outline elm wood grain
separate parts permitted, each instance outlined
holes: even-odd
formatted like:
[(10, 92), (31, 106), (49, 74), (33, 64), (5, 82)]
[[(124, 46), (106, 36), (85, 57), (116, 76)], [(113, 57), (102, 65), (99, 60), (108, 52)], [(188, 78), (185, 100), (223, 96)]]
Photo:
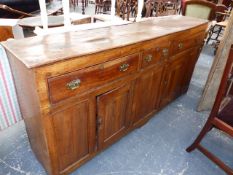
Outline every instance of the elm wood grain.
[(131, 84), (127, 84), (120, 87), (109, 92), (107, 92), (97, 97), (97, 113), (98, 135), (98, 149), (103, 149), (107, 147), (113, 143), (124, 135), (125, 135), (130, 125), (131, 120), (132, 116), (132, 82)]
[(169, 57), (169, 53), (170, 43), (172, 42), (161, 41), (163, 42), (157, 43), (159, 44), (155, 47), (147, 49), (143, 51), (142, 60), (142, 68), (160, 63), (163, 60), (161, 59), (165, 59)]
[[(207, 20), (205, 20), (188, 17), (180, 16), (169, 16), (146, 21), (139, 22), (131, 24), (119, 26), (114, 26), (103, 28), (84, 31), (78, 32), (72, 32), (60, 34), (56, 34), (56, 40), (54, 40), (54, 35), (50, 35), (41, 37), (39, 36), (31, 38), (27, 38), (23, 40), (14, 41), (10, 41), (2, 44), (19, 59), (29, 68), (32, 68), (55, 62), (60, 61), (67, 59), (108, 50), (111, 49), (122, 47), (149, 40), (190, 29), (196, 31), (197, 29), (201, 30), (206, 29)], [(22, 49), (16, 49), (20, 47)]]
[(197, 45), (198, 45), (202, 44), (205, 37), (205, 33), (198, 33), (196, 34), (190, 35), (189, 37), (180, 35), (179, 37), (174, 40), (176, 41), (173, 41), (172, 48), (172, 53), (173, 55), (183, 51), (189, 48), (194, 47)]
[(70, 165), (75, 164), (77, 160), (81, 161), (89, 157), (94, 152), (95, 146), (94, 141), (95, 143), (95, 113), (91, 112), (91, 104), (87, 98), (86, 100), (72, 104), (72, 105), (61, 108), (50, 116), (54, 131), (55, 135), (55, 139), (59, 165), (59, 170), (61, 171), (65, 169)]
[[(148, 41), (141, 43), (128, 46), (118, 49), (118, 48), (107, 51), (80, 57), (72, 59), (67, 60), (62, 62), (58, 62), (55, 64), (48, 65), (41, 67), (36, 68), (35, 70), (37, 78), (35, 79), (37, 80), (39, 85), (38, 88), (40, 99), (41, 104), (41, 108), (45, 110), (49, 108), (51, 106), (48, 96), (49, 98), (49, 93), (47, 82), (43, 80), (50, 78), (50, 77), (54, 77), (71, 72), (85, 68), (94, 65), (100, 64), (107, 61), (114, 60), (114, 58), (120, 57), (124, 57), (128, 55), (134, 54), (152, 47), (152, 46), (157, 47), (158, 47), (163, 43), (167, 43), (169, 42), (169, 38), (170, 37), (166, 36), (165, 37), (153, 40)], [(187, 33), (191, 33), (188, 30)], [(193, 30), (192, 33), (196, 33)], [(63, 68), (65, 67), (66, 69)]]
[(187, 51), (185, 51), (170, 58), (167, 65), (165, 65), (165, 79), (163, 82), (163, 90), (160, 105), (163, 106), (164, 106), (176, 98), (181, 94), (181, 89), (183, 84), (185, 72), (186, 71), (187, 61), (189, 57), (189, 52)]
[[(131, 54), (139, 52), (148, 48), (155, 47), (159, 47), (163, 42), (168, 43), (170, 38), (170, 40), (176, 40), (173, 38), (177, 38), (177, 34), (180, 38), (180, 36), (187, 37), (191, 35), (194, 35), (202, 29), (202, 31), (206, 29), (202, 26), (199, 28), (195, 28), (195, 30), (190, 30), (172, 35), (167, 36), (157, 39), (148, 41), (141, 43), (123, 47), (123, 48), (118, 49), (118, 48), (103, 52), (97, 53), (93, 60), (93, 54), (76, 58), (53, 64), (41, 67), (39, 67), (35, 70), (38, 77), (37, 79), (40, 83), (39, 90), (42, 93), (38, 94), (42, 96), (40, 96), (42, 108), (46, 109), (46, 108), (50, 107), (50, 103), (48, 97), (49, 96), (47, 86), (47, 82), (44, 82), (44, 77), (51, 77), (60, 75), (66, 73), (70, 72), (93, 65), (99, 64), (113, 59), (119, 57), (127, 56), (127, 54)], [(66, 68), (64, 71), (64, 67)]]
[(134, 108), (134, 113), (133, 124), (136, 125), (139, 123), (144, 121), (144, 118), (148, 118), (153, 113), (158, 110), (160, 98), (160, 94), (159, 93), (161, 88), (161, 84), (163, 76), (164, 66), (162, 65), (158, 65), (148, 70), (145, 70), (142, 75), (138, 78), (135, 85), (134, 98), (134, 104), (133, 102)]
[[(193, 74), (196, 63), (200, 54), (201, 50), (203, 46), (204, 45), (200, 45), (198, 46), (193, 48), (192, 51), (190, 51), (187, 63), (187, 67), (185, 73), (184, 82), (182, 90), (182, 93), (186, 93), (189, 87), (189, 86), (191, 79), (191, 78)], [(202, 39), (203, 42), (204, 38), (204, 36)]]
[[(139, 56), (138, 54), (134, 54), (126, 57), (121, 58), (101, 64), (87, 68), (86, 69), (73, 72), (61, 76), (49, 78), (48, 81), (50, 100), (53, 103), (55, 103), (65, 99), (66, 98), (73, 96), (76, 94), (82, 93), (82, 92), (112, 80), (129, 74), (137, 71), (139, 62)], [(72, 90), (67, 88), (67, 83), (69, 83), (74, 80), (78, 80), (80, 81), (80, 85), (76, 89)], [(129, 66), (124, 69), (125, 70), (120, 70), (123, 65)]]
[[(182, 37), (185, 41), (185, 38), (190, 36), (197, 36), (205, 33), (207, 25), (204, 21), (202, 25), (192, 26), (186, 30), (155, 38), (129, 45), (120, 46), (115, 48), (85, 55), (77, 56), (75, 50), (72, 55), (75, 57), (68, 59), (68, 58), (61, 60), (55, 58), (56, 62), (47, 63), (33, 68), (26, 68), (24, 62), (25, 71), (29, 70), (35, 85), (34, 87), (29, 84), (28, 88), (32, 90), (28, 92), (36, 94), (39, 102), (36, 105), (39, 110), (39, 117), (42, 122), (42, 126), (37, 126), (43, 131), (45, 140), (47, 145), (45, 149), (48, 153), (49, 163), (44, 160), (38, 159), (47, 165), (46, 169), (49, 174), (66, 174), (70, 172), (81, 165), (128, 132), (148, 121), (155, 112), (163, 107), (159, 103), (165, 87), (164, 84), (168, 79), (170, 69), (164, 69), (162, 74), (159, 70), (163, 67), (169, 67), (173, 63), (175, 67), (179, 66), (177, 78), (177, 81), (173, 81), (169, 84), (175, 83), (170, 90), (169, 94), (176, 94), (176, 96), (182, 95), (182, 90), (185, 83), (177, 84), (182, 71), (186, 70), (186, 67), (192, 66), (193, 62), (189, 62), (190, 57), (186, 56), (187, 51), (202, 46), (195, 42), (195, 37), (193, 42), (195, 43), (192, 47), (174, 55), (171, 51), (173, 42)], [(109, 72), (105, 78), (110, 81), (104, 81), (89, 88), (85, 88), (79, 92), (78, 91), (67, 98), (60, 100), (55, 103), (51, 103), (50, 96), (51, 96), (49, 88), (48, 80), (58, 80), (63, 78), (68, 75), (72, 75), (78, 72), (80, 76), (84, 76), (86, 71), (93, 67), (97, 67), (101, 65), (109, 65)], [(102, 149), (98, 145), (101, 132), (94, 132), (97, 128), (97, 114), (100, 107), (105, 105), (98, 105), (98, 96), (101, 99), (107, 99), (107, 104), (111, 104), (115, 100), (119, 106), (119, 111), (125, 111), (125, 104), (123, 99), (127, 99), (133, 105), (129, 105), (127, 110), (131, 111), (131, 115), (127, 116), (130, 121), (127, 127), (115, 137), (111, 137), (112, 132), (108, 130), (103, 131), (110, 137), (110, 142), (105, 142)], [(93, 131), (89, 132), (89, 138), (96, 138), (89, 140), (92, 150), (88, 148), (89, 152), (84, 152), (85, 142), (79, 147), (69, 150), (72, 152), (67, 152), (67, 156), (60, 156), (66, 153), (66, 145), (70, 144), (73, 148), (81, 137), (76, 140), (69, 134), (71, 129), (76, 135), (77, 130), (72, 126), (77, 125), (78, 129), (79, 125), (71, 120), (86, 122), (82, 118), (88, 115), (83, 113), (76, 116), (74, 111), (79, 109), (82, 111), (88, 110), (92, 120), (87, 122)], [(137, 99), (136, 89), (140, 89), (144, 85), (139, 83), (157, 84), (158, 88), (151, 92), (152, 97), (148, 95), (143, 101), (149, 100), (154, 101), (154, 111), (150, 105), (152, 111), (146, 110), (146, 118), (142, 115), (139, 122), (134, 123), (134, 117), (137, 112), (135, 106), (145, 105), (131, 99)], [(115, 65), (123, 58), (130, 58), (133, 54), (140, 55), (131, 59), (136, 62), (135, 67), (132, 72), (125, 71), (122, 76), (118, 76), (120, 70)], [(15, 51), (16, 47), (11, 47), (10, 50), (7, 49), (11, 62), (15, 60), (21, 64), (22, 59), (19, 59)], [(58, 136), (64, 128), (62, 121), (68, 122), (64, 124), (71, 126), (66, 133), (61, 134), (65, 142), (60, 145)], [(150, 64), (143, 64), (144, 56), (149, 53), (154, 54), (156, 59)], [(106, 114), (102, 117), (110, 117), (103, 111), (115, 111), (110, 105), (106, 105), (101, 114)], [(33, 135), (29, 133), (37, 132), (32, 126), (32, 131), (28, 130), (30, 139), (38, 139)], [(78, 46), (72, 48), (67, 40), (67, 47), (70, 52), (76, 49)], [(45, 42), (34, 43), (36, 49), (38, 44), (44, 47), (48, 46)], [(164, 48), (168, 48), (168, 55), (164, 56), (161, 52)], [(21, 102), (24, 108), (31, 105), (29, 100), (25, 103)], [(28, 83), (26, 77), (22, 77), (19, 73), (15, 78), (25, 78), (24, 83)], [(56, 87), (56, 92), (59, 92), (60, 87), (65, 87), (58, 83)], [(48, 59), (52, 58), (48, 47), (47, 53)], [(131, 30), (132, 26), (123, 26), (124, 29)], [(127, 93), (131, 94), (130, 100), (126, 98)], [(16, 65), (12, 64), (12, 69), (18, 69)], [(110, 128), (109, 122), (105, 122), (107, 128)], [(127, 31), (120, 31), (123, 36)], [(22, 84), (16, 83), (19, 89)], [(128, 91), (121, 90), (126, 86)], [(182, 68), (181, 63), (187, 63)], [(159, 78), (161, 78), (161, 82), (159, 86)], [(151, 21), (152, 25), (157, 22)], [(107, 94), (111, 91), (113, 95)], [(157, 48), (161, 48), (158, 53)], [(83, 105), (87, 101), (88, 105)], [(43, 150), (33, 150), (38, 152)], [(29, 51), (33, 48), (30, 46)], [(87, 39), (89, 37), (84, 34)], [(59, 56), (59, 52), (55, 56)], [(92, 74), (93, 78), (96, 75)], [(34, 123), (37, 120), (33, 119)]]

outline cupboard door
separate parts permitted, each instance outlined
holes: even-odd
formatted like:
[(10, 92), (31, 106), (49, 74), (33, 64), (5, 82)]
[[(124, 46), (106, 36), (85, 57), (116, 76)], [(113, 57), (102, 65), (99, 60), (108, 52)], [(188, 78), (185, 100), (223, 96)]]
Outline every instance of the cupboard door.
[(102, 149), (110, 145), (121, 137), (125, 134), (130, 124), (131, 106), (132, 101), (131, 98), (131, 84), (127, 84), (123, 86), (101, 95), (97, 97), (97, 105), (98, 135), (98, 149)]
[(187, 73), (186, 71), (187, 61), (189, 58), (189, 52), (183, 52), (180, 54), (178, 54), (171, 58), (172, 59), (168, 61), (168, 65), (166, 65), (165, 74), (165, 78), (163, 82), (163, 89), (160, 106), (162, 107), (169, 103), (171, 101), (178, 97), (178, 96), (182, 94), (182, 91), (184, 84), (185, 77)]
[(77, 163), (84, 160), (89, 157), (94, 150), (95, 144), (95, 117), (94, 111), (92, 107), (93, 104), (94, 103), (87, 99), (70, 106), (64, 107), (52, 115), (52, 123), (53, 125), (55, 142), (58, 159), (59, 170), (61, 171), (74, 163)]
[(185, 74), (184, 82), (182, 90), (182, 94), (183, 93), (187, 92), (193, 73), (196, 63), (200, 54), (201, 48), (202, 50), (202, 45), (197, 47), (196, 47), (189, 51), (189, 57), (187, 62), (187, 66), (186, 70), (187, 70)]
[(143, 72), (143, 73), (139, 79), (138, 77), (136, 84), (134, 94), (134, 111), (135, 111), (133, 120), (134, 124), (136, 124), (141, 121), (153, 112), (158, 109), (158, 104), (160, 97), (160, 91), (161, 83), (163, 72), (163, 66), (158, 66), (151, 69)]

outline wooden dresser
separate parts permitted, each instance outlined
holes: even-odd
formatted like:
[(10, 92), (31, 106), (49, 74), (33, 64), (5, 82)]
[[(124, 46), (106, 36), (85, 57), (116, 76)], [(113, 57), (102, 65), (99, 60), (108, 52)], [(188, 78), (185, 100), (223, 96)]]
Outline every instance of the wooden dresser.
[(134, 129), (142, 125), (147, 121), (160, 109), (187, 91), (194, 68), (196, 62), (202, 47), (207, 27), (207, 21), (181, 16), (169, 16), (132, 24), (116, 26), (78, 32), (73, 32), (41, 37), (35, 37), (5, 42), (3, 44), (7, 51), (14, 78), (21, 110), (24, 118), (32, 149), (49, 174), (66, 174), (72, 171)]

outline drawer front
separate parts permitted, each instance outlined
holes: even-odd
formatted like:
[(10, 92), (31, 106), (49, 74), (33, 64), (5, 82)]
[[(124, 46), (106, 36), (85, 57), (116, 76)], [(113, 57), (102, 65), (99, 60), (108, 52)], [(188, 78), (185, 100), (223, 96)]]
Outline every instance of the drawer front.
[(205, 36), (205, 33), (201, 33), (197, 34), (193, 36), (187, 37), (187, 36), (183, 38), (182, 36), (180, 39), (175, 39), (177, 40), (173, 41), (172, 46), (172, 51), (173, 55), (174, 55), (185, 50), (196, 46), (202, 44)]
[(148, 67), (148, 66), (157, 64), (161, 62), (162, 60), (163, 59), (168, 58), (169, 54), (169, 47), (159, 47), (155, 48), (152, 48), (144, 51), (142, 55), (142, 68)]
[(101, 85), (105, 82), (109, 81), (125, 76), (129, 74), (137, 71), (139, 62), (139, 54), (136, 54), (121, 58), (101, 64), (69, 73), (60, 76), (49, 78), (48, 80), (49, 96), (51, 103), (55, 103), (65, 99), (76, 95), (88, 90), (92, 88), (96, 88), (97, 86)]

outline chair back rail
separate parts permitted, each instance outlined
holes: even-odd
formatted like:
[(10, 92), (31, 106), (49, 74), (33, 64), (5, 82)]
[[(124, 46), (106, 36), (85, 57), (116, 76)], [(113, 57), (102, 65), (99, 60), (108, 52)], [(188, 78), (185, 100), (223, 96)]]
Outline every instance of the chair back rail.
[(184, 4), (184, 10), (182, 11), (182, 15), (186, 16), (190, 16), (205, 19), (210, 20), (210, 21), (214, 19), (215, 18), (216, 4), (213, 3), (208, 1), (198, 0), (186, 0)]

